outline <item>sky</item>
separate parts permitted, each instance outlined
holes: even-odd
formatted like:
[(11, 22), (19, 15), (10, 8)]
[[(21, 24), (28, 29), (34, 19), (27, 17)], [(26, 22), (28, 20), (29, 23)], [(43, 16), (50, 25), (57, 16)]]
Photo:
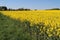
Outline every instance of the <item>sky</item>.
[(60, 0), (0, 0), (0, 6), (8, 6), (6, 7), (15, 9), (20, 8), (24, 8), (37, 9), (45, 9), (56, 8), (60, 8)]

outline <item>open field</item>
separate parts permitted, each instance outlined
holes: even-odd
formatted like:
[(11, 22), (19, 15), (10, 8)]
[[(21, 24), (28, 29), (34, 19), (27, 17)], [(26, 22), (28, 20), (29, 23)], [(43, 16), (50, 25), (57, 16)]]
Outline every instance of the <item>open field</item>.
[(41, 10), (43, 11), (2, 11), (3, 14), (11, 17), (12, 18), (22, 20), (22, 21), (26, 19), (27, 20), (31, 22), (32, 23), (36, 23), (36, 24), (40, 22), (44, 22), (46, 24), (50, 24), (48, 23), (55, 24), (60, 24), (60, 11), (56, 11), (55, 9), (55, 11), (51, 10), (45, 11)]
[[(41, 40), (56, 40), (57, 39), (60, 40), (60, 10), (38, 10), (38, 11), (0, 11), (2, 14), (15, 20), (20, 20), (20, 22), (22, 22), (22, 24), (20, 24), (20, 27), (22, 25), (23, 28), (22, 29), (24, 30), (24, 28), (27, 28), (28, 30), (30, 30), (29, 32), (27, 32), (28, 34), (31, 34), (28, 36), (33, 35), (31, 36), (32, 37), (32, 40), (40, 40), (40, 38), (39, 37), (41, 37)], [(17, 23), (15, 26), (17, 25), (18, 26), (19, 23), (18, 23), (19, 21)], [(14, 24), (14, 22), (16, 23), (16, 21), (13, 22), (10, 22)], [(20, 31), (18, 30), (19, 28), (17, 28), (18, 31)], [(37, 36), (37, 35), (40, 35), (40, 36)], [(45, 38), (45, 39), (42, 39), (42, 38)], [(42, 37), (43, 35), (44, 37)], [(25, 36), (26, 36), (26, 33)], [(11, 24), (11, 25), (13, 25)], [(28, 28), (28, 27), (30, 27)], [(47, 35), (49, 35), (47, 36)], [(48, 38), (46, 39), (46, 38)], [(54, 38), (56, 38), (54, 39)], [(1, 17), (0, 17), (1, 18)], [(2, 21), (2, 20), (1, 20)], [(6, 20), (5, 21), (6, 21)], [(27, 21), (26, 21), (27, 20)], [(9, 23), (9, 22), (8, 23)], [(13, 27), (13, 26), (12, 26)], [(12, 29), (13, 30), (13, 29)], [(14, 30), (15, 30), (15, 29)], [(31, 30), (30, 30), (31, 29)], [(18, 32), (19, 33), (19, 32)], [(21, 34), (20, 34), (21, 35)], [(36, 39), (35, 39), (36, 38)], [(22, 40), (23, 40), (23, 39)], [(28, 39), (27, 39), (28, 40)], [(31, 40), (31, 39), (30, 40)]]

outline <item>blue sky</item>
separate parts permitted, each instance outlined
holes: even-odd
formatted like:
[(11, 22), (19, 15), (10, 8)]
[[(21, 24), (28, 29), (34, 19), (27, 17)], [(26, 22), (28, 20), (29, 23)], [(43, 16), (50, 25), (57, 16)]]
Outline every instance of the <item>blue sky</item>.
[(9, 8), (14, 8), (12, 9), (17, 8), (24, 8), (37, 9), (45, 9), (56, 8), (60, 8), (60, 0), (0, 0), (0, 6), (7, 6)]

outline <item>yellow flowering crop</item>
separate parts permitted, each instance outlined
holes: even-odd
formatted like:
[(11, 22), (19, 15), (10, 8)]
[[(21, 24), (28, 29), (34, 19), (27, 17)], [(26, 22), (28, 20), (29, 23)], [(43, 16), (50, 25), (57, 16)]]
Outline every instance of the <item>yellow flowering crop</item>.
[[(52, 23), (51, 24), (52, 26), (55, 25), (57, 22), (58, 26), (60, 22), (60, 11), (2, 11), (3, 14), (11, 17), (16, 19), (25, 20), (26, 19), (32, 23), (36, 23), (43, 22), (46, 24)], [(53, 24), (53, 25), (52, 25), (52, 24)]]
[[(59, 11), (55, 10), (40, 10), (42, 11), (38, 10), (40, 11), (0, 11), (5, 15), (10, 16), (10, 17), (18, 20), (18, 19), (22, 21), (26, 20), (25, 19), (31, 22), (31, 23), (35, 23), (36, 24), (40, 22), (44, 22), (46, 26), (47, 25), (50, 24), (51, 26), (51, 27), (47, 32), (48, 34), (51, 30), (52, 33), (53, 29), (55, 29), (57, 30), (57, 34), (55, 35), (60, 35), (59, 30), (60, 32), (60, 28), (58, 29), (56, 29), (58, 27), (55, 27), (60, 25), (60, 9)], [(50, 37), (52, 34), (49, 34)]]

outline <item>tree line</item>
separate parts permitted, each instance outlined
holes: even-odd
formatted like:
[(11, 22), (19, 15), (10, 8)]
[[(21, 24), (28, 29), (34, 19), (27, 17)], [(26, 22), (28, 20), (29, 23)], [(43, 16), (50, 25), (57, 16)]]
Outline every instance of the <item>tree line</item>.
[[(31, 11), (31, 9), (26, 8), (22, 8), (14, 9), (8, 8), (5, 6), (0, 6), (0, 11), (7, 11), (5, 10), (10, 11)], [(60, 8), (53, 8), (51, 9), (44, 9), (47, 10), (60, 10)], [(34, 9), (35, 11), (39, 9)]]
[(8, 8), (5, 6), (0, 6), (0, 11), (7, 11), (5, 10), (10, 11), (30, 11), (31, 9), (26, 8), (22, 8), (14, 9)]

